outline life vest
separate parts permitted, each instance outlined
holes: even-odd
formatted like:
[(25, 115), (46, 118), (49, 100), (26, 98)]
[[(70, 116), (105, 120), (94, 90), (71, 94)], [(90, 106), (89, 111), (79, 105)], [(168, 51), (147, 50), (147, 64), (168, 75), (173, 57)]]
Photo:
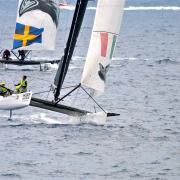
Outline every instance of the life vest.
[(7, 88), (4, 87), (0, 87), (0, 95), (4, 95), (3, 96), (7, 93)]
[(19, 86), (26, 88), (27, 86), (27, 80), (21, 80), (19, 84), (21, 85)]
[(16, 87), (16, 92), (18, 93), (22, 93), (27, 91), (27, 80), (21, 80), (17, 86)]

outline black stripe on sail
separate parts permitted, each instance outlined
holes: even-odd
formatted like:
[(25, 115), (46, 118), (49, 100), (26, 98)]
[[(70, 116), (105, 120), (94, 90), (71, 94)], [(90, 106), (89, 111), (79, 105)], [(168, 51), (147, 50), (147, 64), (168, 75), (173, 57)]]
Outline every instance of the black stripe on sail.
[(59, 9), (57, 4), (52, 0), (23, 0), (21, 3), (19, 10), (19, 15), (20, 17), (24, 14), (31, 11), (38, 10), (48, 14), (52, 19), (56, 26), (57, 28), (58, 24), (59, 14)]

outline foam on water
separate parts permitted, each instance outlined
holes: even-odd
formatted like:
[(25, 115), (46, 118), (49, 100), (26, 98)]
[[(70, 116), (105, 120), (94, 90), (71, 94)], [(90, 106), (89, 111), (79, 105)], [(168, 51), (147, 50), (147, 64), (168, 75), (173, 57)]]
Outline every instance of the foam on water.
[(180, 9), (180, 7), (173, 6), (163, 7), (165, 6), (154, 7), (156, 6), (152, 7), (146, 7), (144, 6), (140, 7), (130, 6), (126, 8), (125, 7), (125, 11), (140, 11), (144, 10), (142, 11), (156, 10), (157, 11), (166, 10), (179, 11)]
[[(34, 114), (29, 117), (25, 116), (22, 115), (21, 118), (18, 119), (21, 120), (24, 122), (32, 122), (37, 124), (40, 123), (51, 124), (68, 125), (72, 125), (87, 124), (100, 125), (104, 125), (106, 122), (107, 117), (105, 113), (103, 112), (97, 112), (99, 113), (88, 114), (85, 116), (69, 117), (63, 116), (56, 118), (58, 117), (48, 116), (48, 115), (44, 113)], [(16, 118), (18, 117), (13, 117)]]
[(39, 123), (52, 124), (69, 124), (67, 120), (66, 121), (64, 117), (63, 120), (57, 120), (57, 118), (53, 117), (46, 116), (48, 115), (44, 113), (40, 113), (38, 114), (34, 114), (29, 117), (31, 118), (28, 118), (28, 122), (29, 120), (35, 123)]
[[(150, 6), (152, 7), (148, 6), (150, 7), (144, 6), (139, 6), (141, 7), (134, 6), (130, 6), (123, 9), (126, 11), (150, 11), (154, 10), (159, 11), (165, 10), (168, 11), (166, 10), (170, 11), (168, 10), (173, 11), (180, 11), (180, 7), (176, 6)], [(61, 9), (70, 10), (71, 10), (71, 11), (75, 9), (75, 7), (73, 6), (66, 6)], [(96, 7), (88, 7), (87, 10), (96, 10)]]
[(84, 116), (80, 117), (72, 117), (70, 118), (70, 122), (76, 122), (78, 124), (88, 124), (99, 125), (103, 125), (105, 124), (107, 119), (107, 115), (103, 112), (96, 112), (98, 113), (94, 113), (90, 114), (90, 113)]

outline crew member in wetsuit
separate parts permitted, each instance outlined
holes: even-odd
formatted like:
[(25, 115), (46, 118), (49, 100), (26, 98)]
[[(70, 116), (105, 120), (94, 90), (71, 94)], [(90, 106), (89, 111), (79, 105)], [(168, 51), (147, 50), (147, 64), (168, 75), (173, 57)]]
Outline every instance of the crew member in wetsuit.
[(17, 56), (21, 58), (19, 59), (22, 61), (24, 61), (25, 57), (25, 51), (23, 50), (18, 50), (19, 55)]
[(9, 60), (11, 55), (10, 51), (7, 49), (3, 52), (3, 59)]

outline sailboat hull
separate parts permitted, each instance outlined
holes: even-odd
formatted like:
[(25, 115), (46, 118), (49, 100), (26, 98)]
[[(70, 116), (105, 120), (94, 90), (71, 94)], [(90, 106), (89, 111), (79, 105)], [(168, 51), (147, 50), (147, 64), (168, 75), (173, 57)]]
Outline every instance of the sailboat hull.
[(0, 59), (0, 63), (5, 64), (9, 64), (21, 66), (30, 65), (39, 65), (48, 63), (53, 64), (57, 63), (55, 64), (57, 64), (61, 61), (59, 60), (46, 60), (40, 61), (30, 60), (26, 61), (12, 60), (6, 60)]
[(11, 96), (5, 97), (0, 96), (0, 110), (14, 110), (23, 108), (29, 106), (32, 95), (32, 92), (25, 92), (27, 93), (17, 94), (12, 94)]
[(50, 101), (48, 101), (36, 98), (32, 98), (30, 104), (32, 106), (40, 108), (45, 109), (56, 112), (72, 116), (83, 116), (87, 114), (88, 113), (90, 112), (83, 110), (72, 107), (66, 106), (67, 105), (56, 104)]

